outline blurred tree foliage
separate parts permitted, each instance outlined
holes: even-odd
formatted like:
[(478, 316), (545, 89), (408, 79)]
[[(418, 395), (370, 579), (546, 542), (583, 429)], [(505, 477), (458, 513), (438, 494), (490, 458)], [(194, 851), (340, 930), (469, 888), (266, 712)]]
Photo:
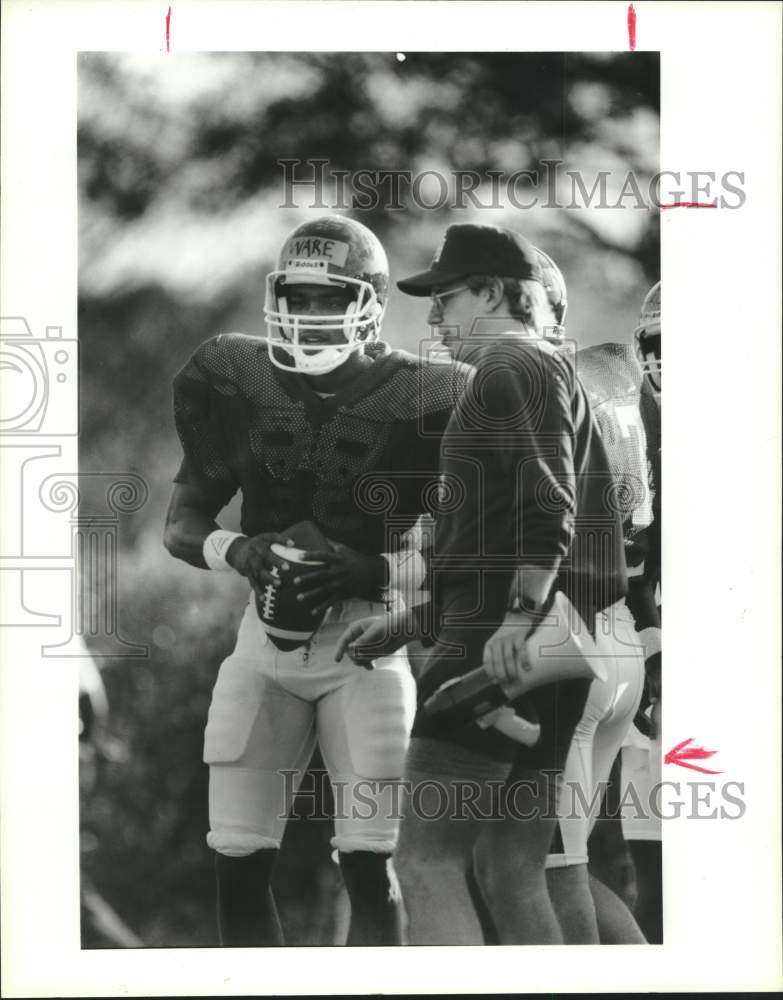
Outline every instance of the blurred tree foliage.
[[(121, 104), (130, 126), (119, 135), (91, 116), (81, 122), (78, 135), (82, 193), (119, 219), (132, 220), (152, 209), (163, 185), (182, 182), (191, 205), (201, 211), (222, 213), (281, 181), (280, 159), (325, 158), (333, 170), (410, 170), (433, 159), (450, 170), (501, 171), (533, 170), (545, 159), (562, 159), (567, 167), (581, 167), (571, 156), (588, 145), (606, 156), (599, 169), (623, 165), (643, 181), (657, 170), (657, 142), (640, 141), (636, 127), (645, 114), (657, 120), (659, 104), (659, 59), (657, 53), (414, 53), (400, 61), (391, 53), (252, 53), (209, 56), (219, 82), (178, 110), (177, 126), (172, 129), (171, 110), (143, 88), (129, 95), (122, 64), (107, 55), (82, 55), (79, 70), (109, 104)], [(614, 243), (591, 228), (597, 243), (637, 256), (650, 280), (658, 280), (657, 217), (652, 216), (637, 246)], [(380, 204), (369, 213), (355, 212), (383, 238), (395, 215)]]
[[(219, 330), (240, 328), (259, 313), (259, 279), (282, 237), (302, 216), (281, 220), (281, 159), (328, 159), (332, 170), (534, 170), (543, 159), (563, 159), (565, 168), (635, 170), (642, 184), (657, 170), (658, 56), (654, 53), (506, 53), (409, 53), (400, 61), (391, 53), (260, 53), (149, 57), (90, 53), (79, 56), (79, 163), (81, 406), (80, 466), (83, 471), (133, 471), (145, 477), (151, 494), (145, 508), (121, 523), (120, 629), (129, 640), (150, 646), (149, 658), (106, 661), (103, 672), (110, 703), (110, 754), (97, 749), (96, 780), (82, 792), (83, 869), (90, 883), (148, 947), (216, 944), (211, 853), (206, 847), (208, 774), (200, 759), (203, 729), (216, 669), (231, 647), (246, 593), (240, 582), (178, 564), (161, 548), (162, 522), (180, 452), (171, 417), (170, 380), (196, 345)], [(584, 277), (585, 300), (592, 308), (596, 287), (630, 315), (659, 271), (658, 214), (638, 211), (626, 229), (603, 225), (594, 212), (546, 212), (559, 259)], [(330, 859), (330, 822), (301, 818), (290, 825), (276, 878), (290, 943), (331, 943), (340, 933), (340, 878)], [(453, 220), (448, 208), (428, 213), (409, 203), (403, 211), (352, 212), (413, 267), (430, 258), (436, 234)], [(84, 946), (110, 945), (85, 921)], [(235, 504), (221, 520), (233, 527)]]

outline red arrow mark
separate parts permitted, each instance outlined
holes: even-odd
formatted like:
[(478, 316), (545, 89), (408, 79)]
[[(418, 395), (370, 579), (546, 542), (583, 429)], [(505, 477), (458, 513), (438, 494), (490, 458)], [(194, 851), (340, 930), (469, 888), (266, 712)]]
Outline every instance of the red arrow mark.
[(169, 6), (165, 21), (166, 43), (166, 49), (167, 53), (170, 52), (170, 27), (171, 11), (171, 7)]
[(707, 774), (719, 774), (725, 772), (710, 770), (688, 762), (694, 760), (706, 760), (715, 755), (717, 751), (704, 749), (697, 746), (687, 747), (693, 742), (693, 738), (688, 738), (677, 745), (664, 756), (664, 764), (673, 764)]
[(635, 52), (636, 44), (636, 13), (632, 2), (628, 5), (627, 18), (627, 24), (630, 50)]
[(666, 204), (658, 204), (658, 207), (663, 210), (673, 208), (678, 208), (682, 207), (687, 208), (718, 208), (717, 202), (709, 203), (681, 202)]

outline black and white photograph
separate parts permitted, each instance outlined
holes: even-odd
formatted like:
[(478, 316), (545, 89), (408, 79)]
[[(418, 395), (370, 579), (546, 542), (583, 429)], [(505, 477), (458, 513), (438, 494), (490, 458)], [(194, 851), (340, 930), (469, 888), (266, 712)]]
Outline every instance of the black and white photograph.
[[(0, 446), (3, 464), (2, 618), (4, 730), (3, 950), (14, 957), (8, 995), (158, 995), (596, 990), (769, 989), (782, 981), (779, 942), (779, 789), (770, 765), (780, 741), (775, 563), (778, 558), (779, 344), (758, 364), (780, 308), (779, 170), (772, 161), (780, 11), (772, 5), (704, 4), (681, 15), (660, 4), (413, 3), (85, 4), (9, 3), (16, 47), (3, 46), (12, 103), (3, 113), (5, 162)], [(705, 35), (728, 40), (735, 25), (761, 44), (756, 61), (738, 40), (743, 92), (765, 96), (739, 112), (717, 98), (731, 88)], [(771, 296), (747, 295), (739, 317), (728, 303), (735, 265)], [(727, 965), (697, 969), (692, 957), (710, 947)]]
[[(80, 475), (118, 466), (144, 481), (149, 499), (119, 527), (119, 632), (132, 647), (103, 662), (101, 707), (83, 736), (86, 763), (82, 805), (83, 947), (347, 945), (661, 943), (661, 825), (649, 792), (660, 770), (656, 720), (660, 697), (660, 320), (659, 209), (650, 199), (658, 169), (659, 63), (658, 53), (282, 53), (195, 54), (174, 60), (87, 52), (79, 57), (79, 324), (82, 361)], [(440, 691), (456, 703), (439, 718), (426, 706)], [(365, 629), (378, 654), (361, 658)], [(623, 771), (634, 801), (621, 808)]]

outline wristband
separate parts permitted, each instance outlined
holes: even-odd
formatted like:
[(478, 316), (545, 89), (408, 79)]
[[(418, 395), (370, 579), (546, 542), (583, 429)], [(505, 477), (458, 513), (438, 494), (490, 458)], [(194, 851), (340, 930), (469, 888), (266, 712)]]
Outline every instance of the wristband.
[(426, 564), (419, 552), (412, 548), (407, 548), (395, 553), (383, 553), (382, 555), (388, 566), (389, 576), (388, 583), (385, 589), (401, 593), (408, 607), (412, 606), (426, 599), (426, 595), (422, 594), (420, 590), (426, 574)]
[(248, 538), (245, 534), (222, 529), (218, 529), (209, 534), (204, 541), (202, 550), (205, 563), (210, 569), (223, 571), (227, 571), (232, 569), (225, 559), (225, 555), (233, 541), (238, 538)]

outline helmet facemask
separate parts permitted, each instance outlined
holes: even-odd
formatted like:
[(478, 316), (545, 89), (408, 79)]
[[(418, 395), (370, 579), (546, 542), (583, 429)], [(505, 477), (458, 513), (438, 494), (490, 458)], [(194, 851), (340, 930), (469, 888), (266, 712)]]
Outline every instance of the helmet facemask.
[(567, 311), (567, 295), (565, 281), (559, 268), (551, 257), (538, 247), (533, 247), (537, 255), (542, 277), (542, 284), (555, 321), (555, 325), (547, 324), (542, 331), (542, 337), (557, 344), (565, 344), (565, 319)]
[[(362, 224), (345, 216), (326, 216), (300, 224), (285, 240), (279, 255), (276, 269), (267, 275), (265, 304), (266, 336), (270, 360), (280, 369), (312, 375), (327, 374), (346, 362), (352, 355), (364, 353), (365, 344), (377, 340), (388, 294), (388, 259), (377, 237)], [(296, 285), (310, 287), (295, 294)]]
[(654, 330), (647, 330), (639, 327), (635, 332), (634, 340), (636, 349), (636, 355), (644, 376), (656, 396), (660, 396), (662, 383), (661, 368), (661, 352), (660, 329)]
[(648, 292), (642, 306), (639, 323), (634, 332), (634, 340), (636, 355), (645, 378), (656, 399), (660, 399), (662, 381), (661, 366), (661, 283), (657, 282)]
[[(346, 276), (335, 277), (308, 273), (298, 276), (289, 271), (273, 271), (267, 275), (265, 310), (269, 356), (276, 366), (285, 370), (315, 375), (329, 373), (341, 365), (354, 353), (363, 353), (365, 344), (378, 340), (383, 310), (373, 287), (369, 282)], [(296, 285), (322, 285), (355, 291), (355, 296), (347, 305), (344, 313), (296, 314), (289, 310), (286, 288)], [(345, 343), (332, 343), (319, 346), (304, 343), (303, 339), (308, 333), (315, 334), (333, 333), (338, 330), (345, 338)], [(281, 360), (278, 352), (283, 352), (289, 360), (285, 362)]]

